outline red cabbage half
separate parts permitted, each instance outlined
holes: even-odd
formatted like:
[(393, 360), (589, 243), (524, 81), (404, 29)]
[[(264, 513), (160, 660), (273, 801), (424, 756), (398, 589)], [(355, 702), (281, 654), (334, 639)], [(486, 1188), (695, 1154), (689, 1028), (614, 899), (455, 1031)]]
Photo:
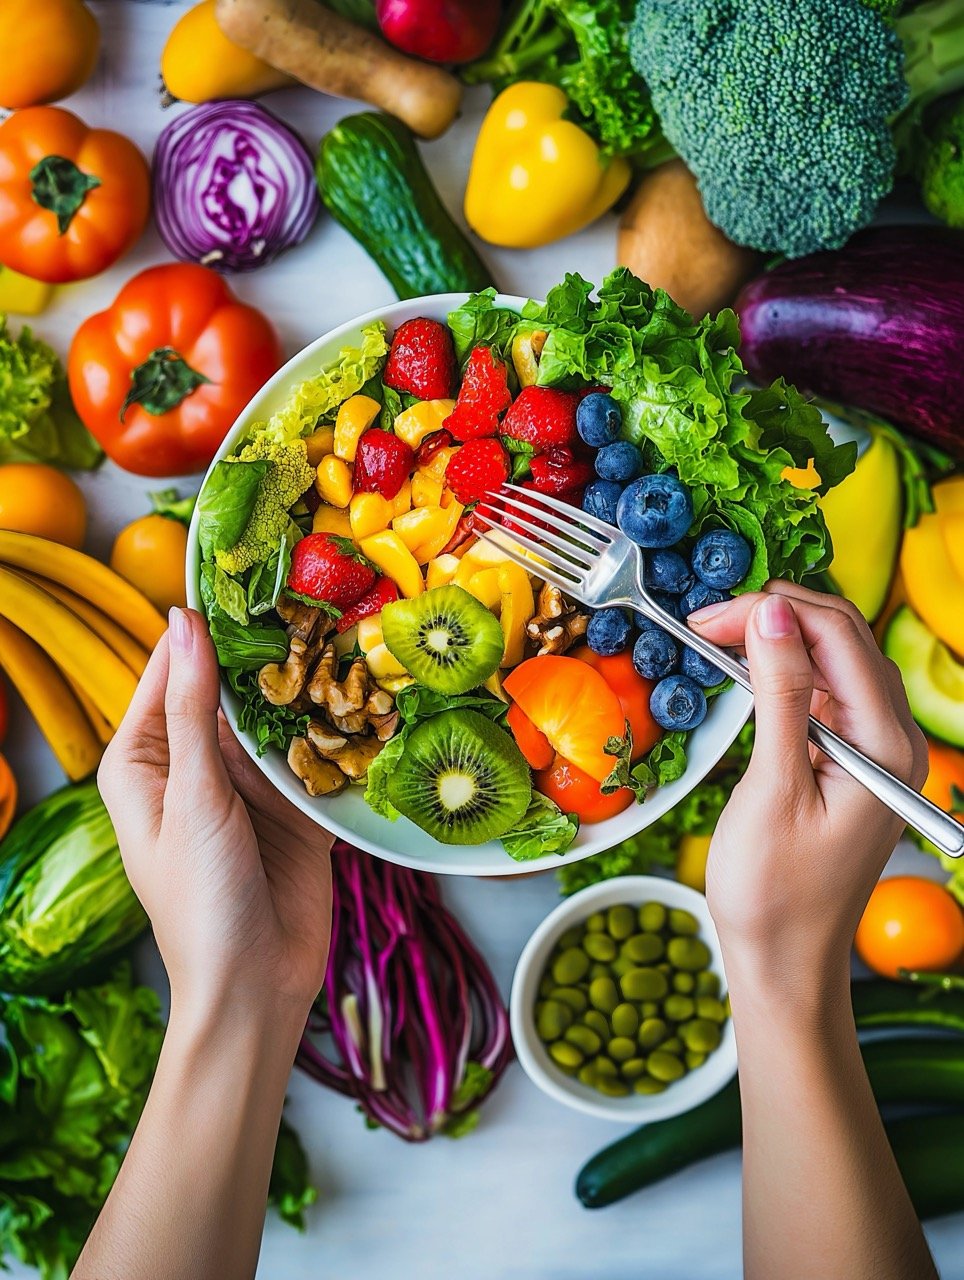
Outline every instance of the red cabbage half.
[(299, 136), (261, 104), (244, 100), (221, 100), (199, 105), (177, 116), (159, 135), (153, 158), (155, 217), (163, 241), (175, 257), (226, 272), (248, 271), (263, 265), (306, 237), (318, 214), (319, 200), (310, 153)]
[(495, 1086), (512, 1056), (508, 1017), (490, 969), (441, 900), (435, 878), (369, 856), (338, 840), (333, 849), (333, 929), (325, 986), (311, 1017), (298, 1053), (297, 1065), (322, 1083), (356, 1100), (366, 1117), (409, 1141), (424, 1141), (440, 1131), (456, 1136), (473, 1126), (477, 1106)]

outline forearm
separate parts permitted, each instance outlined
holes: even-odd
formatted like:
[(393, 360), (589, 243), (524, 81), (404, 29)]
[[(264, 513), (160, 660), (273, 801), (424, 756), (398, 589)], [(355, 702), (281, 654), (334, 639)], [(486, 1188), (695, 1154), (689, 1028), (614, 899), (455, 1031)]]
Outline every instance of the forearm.
[(175, 1003), (149, 1099), (117, 1179), (72, 1276), (74, 1280), (242, 1280), (255, 1274), (265, 1211), (269, 1176), (285, 1092), (301, 1028), (294, 1013), (232, 1007), (226, 1001), (208, 1013)]
[(853, 1280), (925, 1280), (936, 1275), (923, 1235), (892, 1155), (861, 1059), (850, 1005), (848, 968), (842, 961), (827, 980), (793, 995), (774, 989), (766, 967), (732, 954), (726, 958), (739, 1056), (744, 1135), (744, 1255), (746, 1280), (811, 1280), (815, 1276)]

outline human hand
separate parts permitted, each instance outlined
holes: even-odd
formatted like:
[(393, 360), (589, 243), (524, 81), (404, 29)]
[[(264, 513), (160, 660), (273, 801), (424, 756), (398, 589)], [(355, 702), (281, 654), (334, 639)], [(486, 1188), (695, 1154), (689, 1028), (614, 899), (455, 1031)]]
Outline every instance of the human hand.
[(778, 580), (767, 585), (766, 593), (750, 593), (689, 616), (699, 633), (721, 645), (746, 648), (756, 707), (755, 745), (748, 771), (734, 791), (716, 827), (707, 867), (707, 900), (729, 962), (748, 965), (794, 993), (816, 989), (829, 975), (846, 975), (850, 947), (866, 901), (900, 835), (903, 824), (865, 788), (807, 743), (807, 716), (811, 712), (863, 752), (917, 788), (927, 774), (927, 745), (912, 719), (897, 667), (882, 655), (865, 620), (851, 602)]
[(207, 1010), (225, 1002), (304, 1017), (323, 983), (331, 928), (330, 837), (281, 796), (248, 758), (218, 713), (219, 679), (215, 651), (202, 618), (194, 611), (173, 609), (170, 628), (153, 653), (124, 720), (105, 753), (97, 779), (116, 830), (127, 874), (150, 919), (171, 982), (172, 1003)]

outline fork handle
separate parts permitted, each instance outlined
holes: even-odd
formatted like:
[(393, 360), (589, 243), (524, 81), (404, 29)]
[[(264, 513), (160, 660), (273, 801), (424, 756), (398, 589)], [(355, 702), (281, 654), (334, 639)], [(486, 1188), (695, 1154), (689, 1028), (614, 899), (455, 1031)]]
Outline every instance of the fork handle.
[[(814, 717), (809, 716), (808, 739), (897, 815), (937, 847), (945, 855), (954, 858), (964, 856), (964, 826), (883, 767), (872, 760)], [(752, 693), (752, 686), (746, 667), (731, 654), (694, 632), (686, 625), (654, 604), (634, 599), (620, 602), (653, 621), (683, 644), (691, 648), (718, 667), (745, 689)]]

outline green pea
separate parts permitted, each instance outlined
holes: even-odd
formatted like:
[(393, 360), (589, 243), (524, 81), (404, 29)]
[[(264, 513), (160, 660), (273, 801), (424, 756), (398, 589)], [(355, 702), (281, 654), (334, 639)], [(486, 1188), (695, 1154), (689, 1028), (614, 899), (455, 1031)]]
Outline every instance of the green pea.
[(561, 934), (556, 943), (557, 949), (559, 952), (575, 947), (579, 947), (582, 940), (583, 930), (581, 926), (572, 926)]
[(641, 1023), (637, 1036), (637, 1042), (640, 1047), (646, 1049), (653, 1049), (666, 1038), (668, 1027), (662, 1019), (654, 1017), (646, 1019)]
[(637, 1052), (637, 1047), (635, 1041), (627, 1037), (615, 1037), (608, 1042), (607, 1053), (609, 1057), (618, 1063), (628, 1060), (635, 1056)]
[(695, 979), (696, 985), (695, 989), (698, 996), (707, 996), (718, 997), (721, 989), (720, 977), (712, 970), (705, 970), (696, 974)]
[(660, 1048), (650, 1054), (647, 1060), (647, 1073), (658, 1081), (669, 1083), (682, 1077), (685, 1073), (685, 1067), (679, 1057)]
[(598, 933), (604, 931), (606, 926), (606, 922), (604, 914), (599, 911), (590, 915), (585, 922), (585, 930), (589, 933)]
[(626, 1097), (630, 1092), (630, 1086), (624, 1081), (617, 1078), (600, 1077), (597, 1081), (595, 1086), (598, 1091), (605, 1096), (612, 1097)]
[(624, 1079), (632, 1081), (642, 1077), (646, 1071), (646, 1059), (641, 1057), (633, 1057), (621, 1063), (621, 1073)]
[(610, 962), (615, 959), (617, 952), (617, 944), (609, 934), (604, 933), (587, 934), (583, 944), (585, 952), (592, 960), (600, 962)]
[(626, 905), (617, 905), (609, 908), (607, 915), (607, 929), (610, 935), (618, 941), (622, 941), (629, 937), (636, 929), (636, 916), (632, 908)]
[(599, 1053), (603, 1042), (600, 1036), (588, 1026), (575, 1023), (564, 1031), (564, 1039), (575, 1046), (586, 1056), (591, 1057)]
[(607, 1018), (598, 1010), (590, 1008), (585, 1011), (581, 1018), (581, 1022), (598, 1036), (601, 1041), (608, 1040), (610, 1033), (610, 1027)]
[(586, 1063), (577, 1071), (577, 1079), (583, 1084), (595, 1088), (597, 1079), (596, 1073), (592, 1063)]
[(662, 904), (655, 902), (648, 902), (639, 907), (638, 914), (639, 929), (648, 933), (657, 933), (665, 926), (667, 918), (667, 910)]
[(639, 1005), (641, 1019), (658, 1017), (660, 1012), (660, 1006), (658, 1002), (654, 1001), (644, 1001)]
[(640, 1020), (636, 1007), (626, 1001), (616, 1006), (611, 1015), (611, 1024), (613, 1032), (619, 1037), (634, 1037), (638, 1031)]
[(650, 933), (638, 933), (633, 935), (625, 941), (620, 949), (620, 954), (626, 957), (638, 965), (647, 965), (660, 959), (664, 953), (664, 942), (658, 935)]
[(554, 984), (550, 974), (546, 973), (543, 977), (538, 988), (539, 996), (543, 999), (548, 998), (552, 993), (555, 984)]
[(586, 978), (590, 982), (597, 978), (610, 976), (610, 970), (609, 966), (600, 962), (595, 962), (590, 965)]
[(656, 968), (633, 968), (620, 978), (620, 988), (625, 1000), (641, 1001), (660, 1000), (665, 996), (668, 988), (667, 977)]
[(684, 1055), (684, 1062), (689, 1070), (694, 1070), (703, 1065), (706, 1060), (707, 1055), (700, 1053), (687, 1050)]
[(557, 1041), (549, 1046), (548, 1051), (550, 1056), (557, 1065), (564, 1070), (574, 1072), (581, 1066), (584, 1060), (582, 1052), (575, 1046), (565, 1041)]
[(675, 1035), (661, 1042), (660, 1049), (671, 1054), (681, 1055), (684, 1050), (684, 1045), (680, 1037)]
[(550, 1042), (558, 1039), (574, 1020), (573, 1011), (566, 1005), (558, 1001), (548, 1000), (540, 1006), (536, 1016), (536, 1027), (539, 1037), (545, 1042)]
[(710, 961), (711, 957), (709, 950), (703, 941), (694, 937), (674, 937), (669, 942), (667, 948), (667, 956), (674, 967), (681, 970), (694, 972), (706, 968)]
[(689, 936), (695, 936), (699, 931), (699, 923), (696, 917), (688, 911), (678, 908), (671, 908), (668, 913), (668, 922), (670, 930), (676, 935)]
[(588, 971), (590, 963), (589, 959), (585, 952), (573, 945), (561, 951), (553, 963), (551, 971), (555, 982), (561, 986), (571, 986), (581, 981)]
[(598, 1076), (607, 1076), (614, 1079), (618, 1074), (618, 1068), (615, 1062), (604, 1055), (599, 1055), (594, 1059), (592, 1064)]
[(689, 995), (693, 993), (695, 988), (695, 980), (692, 974), (684, 972), (678, 972), (673, 975), (672, 980), (673, 990), (680, 994)]
[(668, 977), (672, 976), (673, 970), (672, 964), (667, 961), (660, 961), (655, 967), (662, 973)]
[(687, 1049), (698, 1053), (709, 1054), (718, 1048), (721, 1038), (721, 1033), (718, 1023), (706, 1019), (698, 1018), (682, 1025), (679, 1030), (680, 1036)]
[(695, 1009), (698, 1018), (705, 1019), (718, 1023), (723, 1023), (728, 1016), (722, 1001), (710, 996), (697, 997)]
[(633, 1085), (634, 1092), (641, 1095), (653, 1095), (658, 1094), (664, 1091), (666, 1087), (665, 1083), (648, 1076), (643, 1076), (635, 1081)]
[(695, 1010), (694, 1001), (686, 995), (670, 994), (663, 1003), (664, 1016), (672, 1022), (685, 1022), (693, 1017)]
[(589, 985), (589, 999), (593, 1007), (610, 1016), (614, 1008), (620, 1003), (618, 990), (615, 983), (609, 975), (594, 979)]
[(610, 971), (615, 977), (620, 978), (636, 966), (632, 960), (625, 956), (618, 956), (609, 966)]

